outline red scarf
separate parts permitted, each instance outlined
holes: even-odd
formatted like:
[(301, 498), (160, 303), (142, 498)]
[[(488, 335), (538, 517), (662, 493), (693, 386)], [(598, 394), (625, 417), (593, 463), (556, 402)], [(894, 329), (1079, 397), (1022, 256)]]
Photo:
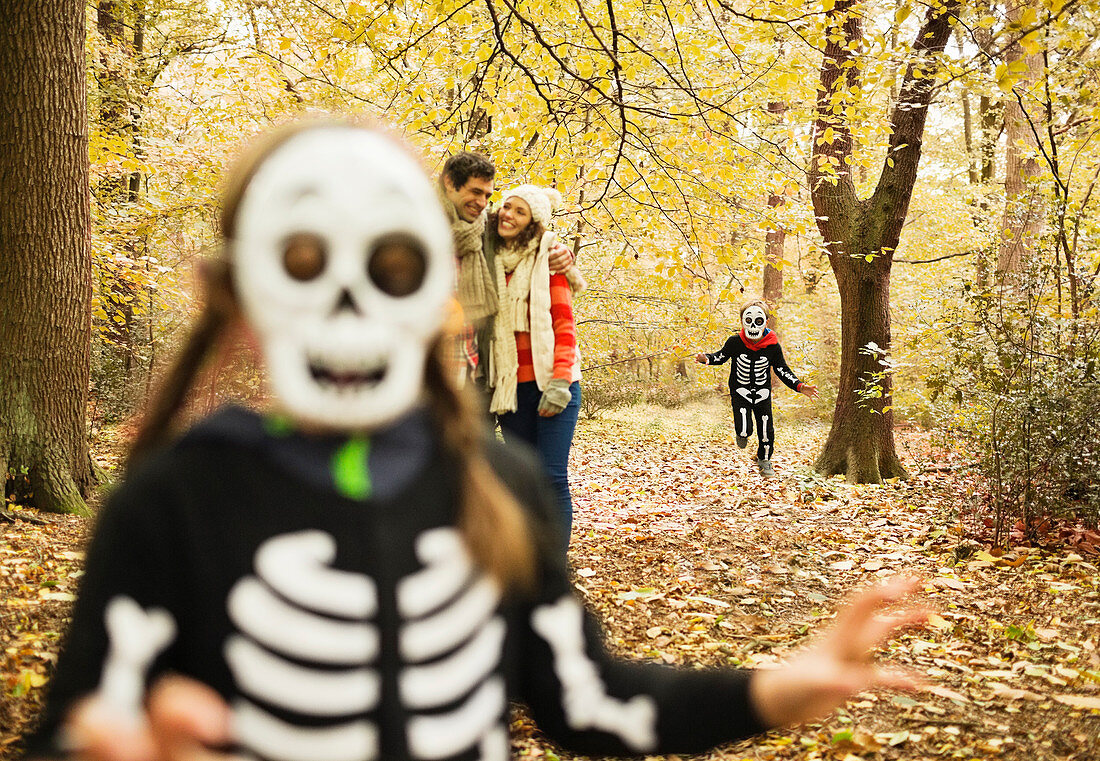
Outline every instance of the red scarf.
[(766, 328), (764, 334), (758, 342), (752, 342), (746, 335), (744, 329), (740, 333), (740, 337), (746, 347), (753, 351), (756, 351), (773, 344), (778, 344), (778, 338), (774, 331)]

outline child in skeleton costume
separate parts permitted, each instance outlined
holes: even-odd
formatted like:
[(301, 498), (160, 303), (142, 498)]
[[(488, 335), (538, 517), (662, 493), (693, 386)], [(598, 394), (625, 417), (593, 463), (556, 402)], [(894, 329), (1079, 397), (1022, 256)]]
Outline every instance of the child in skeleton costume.
[[(42, 723), (28, 742), (29, 754), (115, 761), (252, 758), (291, 761), (507, 759), (509, 701), (523, 701), (542, 730), (565, 747), (587, 755), (689, 752), (829, 711), (847, 697), (870, 687), (910, 683), (874, 667), (869, 652), (897, 627), (920, 616), (913, 609), (884, 620), (874, 614), (914, 588), (903, 581), (867, 592), (839, 617), (835, 631), (789, 666), (771, 671), (674, 669), (613, 659), (571, 587), (563, 554), (553, 540), (551, 491), (528, 452), (497, 446), (452, 384), (437, 350), (454, 279), (451, 235), (428, 180), (398, 142), (375, 131), (327, 123), (285, 132), (244, 162), (223, 208), (224, 254), (208, 271), (208, 303), (136, 442), (127, 480), (104, 506)], [(259, 341), (278, 407), (264, 414), (235, 406), (216, 413), (171, 442), (163, 441), (199, 361), (229, 328), (241, 325)]]
[(737, 445), (744, 449), (753, 430), (754, 420), (758, 439), (757, 460), (761, 474), (767, 477), (774, 475), (771, 459), (774, 447), (774, 420), (771, 401), (772, 395), (771, 370), (791, 389), (815, 399), (817, 395), (816, 387), (799, 381), (785, 361), (776, 334), (766, 327), (768, 316), (766, 302), (757, 300), (748, 303), (741, 310), (742, 332), (729, 337), (720, 351), (712, 353), (699, 353), (696, 358), (697, 362), (709, 365), (719, 365), (732, 360), (729, 382), (730, 395), (735, 418), (735, 432)]

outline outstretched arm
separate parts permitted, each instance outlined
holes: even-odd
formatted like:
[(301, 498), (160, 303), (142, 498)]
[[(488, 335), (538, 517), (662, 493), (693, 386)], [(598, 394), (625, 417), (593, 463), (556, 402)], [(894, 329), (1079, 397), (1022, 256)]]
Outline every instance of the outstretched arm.
[(811, 648), (776, 669), (756, 671), (750, 684), (750, 699), (757, 714), (764, 723), (772, 727), (804, 722), (825, 715), (858, 693), (875, 688), (914, 689), (919, 685), (911, 674), (882, 669), (874, 662), (873, 651), (903, 627), (924, 623), (929, 611), (916, 607), (905, 607), (884, 613), (882, 612), (915, 591), (919, 584), (916, 579), (898, 578), (865, 591), (855, 597), (840, 611), (832, 628)]
[(735, 342), (736, 336), (731, 336), (725, 343), (721, 349), (716, 352), (710, 353), (698, 353), (695, 358), (696, 362), (707, 365), (721, 365), (728, 361), (733, 354), (735, 349)]
[(812, 399), (817, 397), (818, 391), (816, 386), (801, 382), (785, 361), (782, 350), (779, 344), (774, 344), (764, 349), (776, 375), (783, 383), (796, 392), (801, 393)]

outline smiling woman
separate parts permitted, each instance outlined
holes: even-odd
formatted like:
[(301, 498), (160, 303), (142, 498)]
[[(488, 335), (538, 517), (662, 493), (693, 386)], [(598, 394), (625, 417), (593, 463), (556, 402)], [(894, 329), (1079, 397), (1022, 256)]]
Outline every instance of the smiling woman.
[(535, 447), (554, 484), (564, 542), (568, 546), (572, 520), (572, 503), (568, 480), (568, 460), (580, 406), (580, 363), (572, 305), (572, 291), (565, 275), (549, 271), (549, 251), (557, 237), (546, 228), (561, 197), (556, 190), (523, 184), (504, 193), (500, 207), (489, 218), (490, 234), (497, 246), (495, 261), (500, 308), (494, 326), (491, 411), (497, 415), (505, 441), (521, 440)]

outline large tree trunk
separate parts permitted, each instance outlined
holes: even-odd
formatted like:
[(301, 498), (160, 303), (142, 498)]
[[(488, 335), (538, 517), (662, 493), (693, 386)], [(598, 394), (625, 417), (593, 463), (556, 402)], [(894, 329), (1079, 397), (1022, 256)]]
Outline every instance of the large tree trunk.
[(91, 271), (89, 249), (88, 137), (85, 96), (84, 24), (85, 2), (79, 0), (4, 0), (0, 5), (0, 177), (0, 282), (5, 288), (0, 303), (0, 473), (8, 474), (8, 486), (41, 510), (84, 513), (85, 499), (94, 480), (85, 430), (85, 413), (89, 376)]
[(829, 14), (831, 29), (822, 67), (813, 155), (809, 177), (815, 213), (838, 284), (841, 307), (841, 366), (837, 400), (829, 437), (814, 467), (824, 474), (845, 474), (850, 482), (876, 483), (885, 478), (907, 476), (898, 458), (893, 438), (892, 377), (883, 363), (890, 349), (889, 285), (891, 269), (915, 183), (928, 107), (933, 91), (938, 54), (942, 52), (950, 35), (950, 22), (959, 0), (931, 9), (916, 38), (890, 122), (891, 136), (879, 181), (871, 197), (860, 200), (848, 168), (853, 149), (851, 128), (841, 116), (846, 96), (860, 89), (857, 53), (863, 37), (857, 0), (839, 0)]
[(874, 346), (884, 350), (891, 345), (889, 297), (890, 268), (884, 263), (875, 264), (851, 257), (834, 257), (832, 261), (841, 301), (841, 357), (839, 389), (829, 436), (815, 464), (817, 471), (830, 475), (842, 474), (854, 483), (880, 483), (884, 478), (907, 477), (906, 472), (897, 455), (893, 435), (894, 416), (890, 406), (892, 379), (881, 363), (884, 355), (867, 348)]

